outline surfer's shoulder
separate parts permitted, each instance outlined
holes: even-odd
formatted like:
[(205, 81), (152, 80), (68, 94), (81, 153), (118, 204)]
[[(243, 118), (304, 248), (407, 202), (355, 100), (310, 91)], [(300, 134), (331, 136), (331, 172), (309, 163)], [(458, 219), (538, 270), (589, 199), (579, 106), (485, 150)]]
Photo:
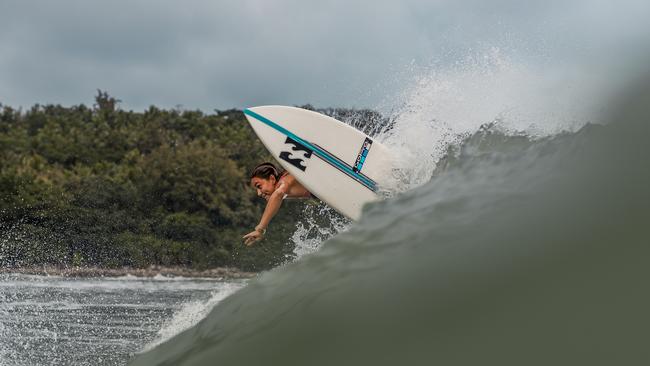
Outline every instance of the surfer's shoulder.
[(294, 177), (286, 171), (284, 171), (280, 176), (278, 180), (278, 181), (280, 184), (293, 185), (296, 181), (295, 177)]

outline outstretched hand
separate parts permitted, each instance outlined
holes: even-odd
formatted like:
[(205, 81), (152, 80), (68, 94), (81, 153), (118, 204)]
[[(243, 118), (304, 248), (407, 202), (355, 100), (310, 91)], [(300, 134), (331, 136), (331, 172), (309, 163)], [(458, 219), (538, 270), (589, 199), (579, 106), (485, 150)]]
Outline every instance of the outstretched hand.
[(244, 244), (248, 246), (249, 246), (262, 239), (263, 237), (263, 233), (257, 230), (254, 231), (242, 237), (245, 239)]

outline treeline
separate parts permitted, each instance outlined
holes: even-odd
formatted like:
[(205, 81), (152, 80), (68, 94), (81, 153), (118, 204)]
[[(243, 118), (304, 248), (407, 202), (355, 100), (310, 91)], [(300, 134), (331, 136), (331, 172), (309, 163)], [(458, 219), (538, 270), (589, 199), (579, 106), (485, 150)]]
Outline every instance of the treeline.
[[(273, 160), (247, 123), (241, 110), (229, 110), (206, 114), (199, 111), (163, 110), (152, 106), (143, 113), (119, 109), (119, 100), (99, 90), (93, 107), (83, 106), (37, 105), (26, 111), (0, 105), (0, 266), (53, 265), (119, 267), (123, 266), (178, 265), (199, 268), (233, 266), (246, 270), (262, 270), (286, 261), (293, 249), (290, 237), (305, 205), (313, 202), (286, 202), (263, 242), (249, 248), (242, 245), (241, 236), (253, 228), (259, 219), (265, 203), (248, 186), (248, 173), (259, 162)], [(365, 110), (361, 115), (377, 119), (378, 115)], [(344, 110), (329, 110), (330, 114), (352, 113)]]

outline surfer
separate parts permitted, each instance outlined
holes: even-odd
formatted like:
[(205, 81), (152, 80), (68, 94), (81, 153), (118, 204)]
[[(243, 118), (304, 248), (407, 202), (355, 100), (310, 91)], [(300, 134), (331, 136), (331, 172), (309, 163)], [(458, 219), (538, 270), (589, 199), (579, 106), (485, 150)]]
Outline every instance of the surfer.
[(272, 163), (266, 162), (255, 167), (250, 177), (250, 186), (257, 190), (257, 195), (265, 199), (267, 204), (259, 223), (253, 231), (243, 237), (245, 240), (244, 244), (249, 246), (262, 239), (271, 220), (278, 211), (282, 203), (285, 198), (316, 198), (291, 175), (286, 171), (280, 172)]

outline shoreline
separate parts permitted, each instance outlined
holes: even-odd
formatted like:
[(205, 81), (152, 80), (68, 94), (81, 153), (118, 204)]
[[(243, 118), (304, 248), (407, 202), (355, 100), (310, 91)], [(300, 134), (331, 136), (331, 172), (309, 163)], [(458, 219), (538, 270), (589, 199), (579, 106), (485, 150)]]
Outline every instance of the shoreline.
[(6, 267), (0, 268), (0, 274), (19, 274), (48, 276), (77, 277), (83, 278), (92, 277), (113, 277), (132, 276), (140, 278), (152, 278), (160, 275), (167, 277), (182, 277), (205, 278), (221, 279), (225, 280), (230, 279), (246, 279), (255, 277), (258, 273), (242, 271), (236, 268), (220, 267), (203, 270), (199, 270), (181, 267), (174, 267), (152, 266), (145, 268), (132, 268), (128, 267), (116, 268), (84, 267), (39, 266), (30, 266), (28, 267)]

